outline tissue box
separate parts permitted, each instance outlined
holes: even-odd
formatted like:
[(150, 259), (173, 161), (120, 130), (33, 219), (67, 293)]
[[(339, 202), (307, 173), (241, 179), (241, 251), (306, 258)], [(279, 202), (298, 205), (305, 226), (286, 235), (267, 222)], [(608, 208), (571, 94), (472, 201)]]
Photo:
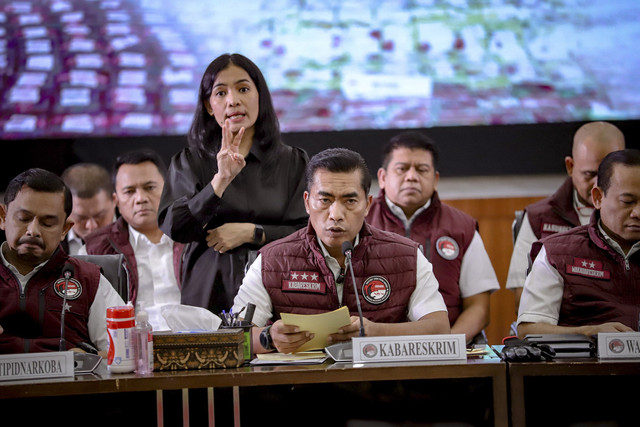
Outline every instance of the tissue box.
[(153, 332), (154, 371), (197, 369), (231, 368), (243, 365), (244, 361), (244, 335), (242, 327), (232, 329), (223, 329), (211, 332), (193, 332), (185, 333), (163, 332)]

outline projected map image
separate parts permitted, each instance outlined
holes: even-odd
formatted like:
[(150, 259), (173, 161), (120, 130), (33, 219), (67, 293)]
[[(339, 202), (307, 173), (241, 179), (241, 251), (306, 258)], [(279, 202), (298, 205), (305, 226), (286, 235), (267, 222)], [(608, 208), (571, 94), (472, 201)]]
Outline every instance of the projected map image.
[(640, 37), (640, 2), (629, 0), (606, 2), (595, 0), (430, 0), (398, 1), (328, 0), (322, 1), (286, 0), (229, 2), (208, 0), (18, 0), (0, 2), (0, 137), (7, 139), (80, 136), (139, 135), (176, 135), (186, 133), (192, 118), (200, 77), (210, 61), (222, 53), (239, 52), (253, 60), (267, 77), (283, 132), (562, 122), (601, 119), (619, 120), (640, 118), (640, 50), (635, 46)]

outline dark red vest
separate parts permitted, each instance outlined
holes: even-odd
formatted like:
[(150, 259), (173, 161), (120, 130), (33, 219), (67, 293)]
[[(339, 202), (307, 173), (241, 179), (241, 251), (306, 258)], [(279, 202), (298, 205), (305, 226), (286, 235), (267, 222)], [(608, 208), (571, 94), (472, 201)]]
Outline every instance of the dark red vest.
[(59, 351), (61, 309), (63, 304), (63, 293), (59, 287), (59, 295), (54, 289), (55, 282), (61, 278), (62, 270), (66, 261), (70, 262), (75, 268), (73, 278), (79, 282), (79, 287), (72, 281), (69, 289), (73, 288), (75, 292), (69, 293), (67, 303), (70, 309), (65, 314), (65, 337), (68, 350), (81, 342), (91, 343), (87, 325), (89, 317), (89, 310), (98, 290), (100, 271), (97, 265), (69, 257), (60, 247), (49, 260), (28, 282), (23, 294), (18, 280), (9, 268), (0, 263), (0, 324), (6, 330), (0, 336), (0, 353), (12, 353), (54, 351)]
[(571, 178), (567, 178), (555, 193), (549, 197), (527, 206), (525, 210), (529, 221), (535, 236), (539, 239), (559, 232), (566, 231), (574, 227), (581, 225), (573, 203), (573, 193), (574, 189)]
[[(326, 264), (314, 230), (310, 223), (307, 228), (302, 229), (284, 238), (264, 246), (260, 251), (262, 258), (262, 275), (263, 283), (271, 298), (273, 306), (273, 321), (279, 319), (281, 312), (305, 314), (314, 314), (330, 311), (340, 307), (334, 277)], [(354, 248), (352, 259), (355, 278), (364, 317), (375, 322), (394, 323), (407, 321), (409, 300), (416, 286), (417, 244), (405, 238), (370, 227), (365, 223), (360, 233), (360, 243)], [(344, 281), (342, 303), (348, 307), (351, 315), (358, 315), (351, 275), (347, 274)], [(317, 274), (317, 279), (313, 281), (313, 274)], [(301, 274), (309, 276), (302, 279)]]
[(378, 228), (405, 236), (420, 244), (425, 255), (433, 265), (434, 272), (439, 284), (439, 289), (447, 306), (450, 324), (453, 325), (462, 311), (462, 300), (459, 287), (460, 273), (462, 259), (471, 242), (478, 227), (477, 221), (467, 214), (440, 201), (437, 192), (432, 195), (430, 206), (416, 218), (411, 225), (410, 230), (405, 230), (403, 222), (391, 212), (386, 202), (383, 189), (374, 200), (367, 218), (368, 223)]
[[(139, 281), (137, 271), (137, 264), (133, 248), (130, 243), (128, 225), (123, 217), (119, 217), (116, 221), (111, 224), (96, 230), (85, 238), (85, 242), (87, 253), (91, 255), (110, 254), (124, 254), (126, 267), (129, 273), (129, 293), (131, 301), (135, 306)], [(173, 259), (174, 271), (179, 288), (181, 285), (181, 272), (183, 256), (185, 244), (174, 241), (173, 248)]]
[(566, 232), (555, 234), (533, 244), (531, 252), (531, 260), (535, 258), (544, 244), (548, 260), (564, 279), (564, 291), (559, 320), (559, 326), (575, 326), (601, 324), (607, 322), (621, 322), (637, 331), (640, 312), (640, 252), (633, 253), (628, 262), (605, 242), (597, 228), (598, 210), (592, 215), (590, 224), (574, 228)]

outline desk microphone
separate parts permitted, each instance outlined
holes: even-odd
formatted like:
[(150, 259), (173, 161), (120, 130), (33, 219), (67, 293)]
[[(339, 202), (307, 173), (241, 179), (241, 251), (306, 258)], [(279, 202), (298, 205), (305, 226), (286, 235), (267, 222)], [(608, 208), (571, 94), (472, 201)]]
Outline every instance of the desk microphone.
[(348, 241), (344, 241), (342, 245), (342, 251), (346, 258), (345, 264), (345, 268), (350, 270), (352, 279), (352, 283), (356, 300), (359, 315), (360, 325), (360, 337), (364, 337), (365, 335), (363, 318), (360, 300), (359, 295), (357, 289), (355, 277), (353, 270), (351, 258), (353, 249), (352, 243)]
[(63, 300), (61, 316), (60, 322), (61, 324), (60, 342), (59, 349), (61, 351), (66, 351), (66, 342), (64, 337), (65, 333), (65, 312), (67, 308), (67, 292), (69, 281), (73, 276), (75, 271), (74, 266), (69, 262), (65, 262), (62, 272), (62, 275), (65, 279), (63, 291)]
[[(353, 359), (353, 350), (352, 341), (344, 341), (325, 347), (325, 350), (334, 361), (339, 362), (351, 362)], [(346, 258), (345, 263), (345, 270), (350, 268), (354, 290), (360, 321), (360, 335), (361, 337), (365, 336), (363, 319), (361, 305), (357, 288), (351, 260), (353, 245), (347, 241), (342, 244), (342, 251)]]

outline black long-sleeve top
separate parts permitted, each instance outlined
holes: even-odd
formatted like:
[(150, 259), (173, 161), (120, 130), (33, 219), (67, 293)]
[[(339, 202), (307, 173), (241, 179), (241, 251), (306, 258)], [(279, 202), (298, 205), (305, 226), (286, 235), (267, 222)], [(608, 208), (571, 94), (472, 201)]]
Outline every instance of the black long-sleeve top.
[(246, 165), (226, 189), (221, 199), (216, 196), (210, 183), (217, 170), (216, 154), (189, 147), (174, 155), (171, 161), (160, 204), (159, 221), (161, 230), (174, 240), (188, 244), (182, 271), (182, 303), (206, 308), (217, 314), (232, 307), (234, 298), (241, 283), (248, 265), (255, 257), (258, 245), (246, 244), (222, 254), (208, 246), (206, 241), (207, 231), (229, 222), (246, 222), (261, 225), (265, 231), (266, 243), (288, 235), (307, 224), (308, 218), (303, 202), (304, 182), (304, 170), (309, 158), (304, 150), (282, 144), (276, 144), (269, 150), (262, 149), (258, 144), (254, 143), (246, 160)]

